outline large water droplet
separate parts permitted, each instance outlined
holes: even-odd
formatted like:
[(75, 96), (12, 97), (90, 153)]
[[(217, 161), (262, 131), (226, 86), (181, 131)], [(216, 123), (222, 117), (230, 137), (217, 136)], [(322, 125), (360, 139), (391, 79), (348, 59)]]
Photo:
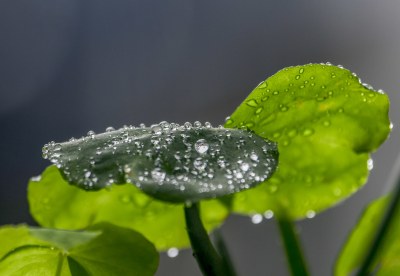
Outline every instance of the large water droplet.
[(205, 139), (200, 139), (198, 140), (197, 140), (194, 146), (195, 146), (195, 150), (199, 153), (202, 154), (208, 151), (209, 147), (209, 145)]
[(174, 258), (178, 256), (179, 255), (179, 251), (178, 249), (173, 247), (174, 248), (169, 248), (167, 251), (167, 256), (171, 258)]
[(315, 217), (316, 214), (314, 210), (308, 210), (306, 214), (306, 217), (310, 219)]
[(260, 214), (254, 214), (251, 218), (251, 222), (254, 224), (258, 224), (262, 222), (263, 218), (264, 217)]

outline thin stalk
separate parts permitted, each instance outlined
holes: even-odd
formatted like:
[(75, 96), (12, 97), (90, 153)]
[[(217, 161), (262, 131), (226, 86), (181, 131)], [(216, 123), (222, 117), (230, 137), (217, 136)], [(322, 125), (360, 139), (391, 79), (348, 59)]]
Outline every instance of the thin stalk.
[(236, 275), (236, 274), (232, 260), (225, 242), (221, 232), (220, 229), (216, 229), (214, 233), (214, 237), (215, 245), (219, 253), (222, 258), (223, 264), (227, 270), (229, 275)]
[(292, 276), (307, 276), (309, 275), (305, 261), (302, 252), (301, 246), (296, 231), (295, 226), (292, 221), (286, 218), (280, 217), (278, 215), (276, 219), (278, 224), (282, 240), (284, 244), (287, 259), (290, 269)]
[(191, 244), (194, 256), (204, 276), (223, 276), (230, 275), (224, 266), (224, 263), (221, 257), (214, 248), (204, 227), (201, 220), (200, 215), (198, 203), (194, 203), (186, 206), (185, 205), (184, 210), (187, 230)]
[(392, 175), (390, 178), (388, 183), (393, 187), (395, 185), (395, 189), (390, 202), (389, 203), (382, 221), (377, 231), (374, 239), (369, 251), (362, 264), (360, 269), (357, 274), (359, 276), (369, 275), (374, 270), (374, 266), (376, 263), (379, 252), (384, 243), (385, 239), (389, 232), (389, 230), (392, 225), (397, 213), (400, 211), (400, 157), (399, 155), (396, 165), (393, 170)]

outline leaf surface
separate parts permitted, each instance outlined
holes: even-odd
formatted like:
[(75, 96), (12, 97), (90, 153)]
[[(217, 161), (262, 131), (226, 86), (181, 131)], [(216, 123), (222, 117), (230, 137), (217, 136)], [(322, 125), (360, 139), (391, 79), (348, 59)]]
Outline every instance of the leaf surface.
[(245, 126), (264, 138), (277, 142), (280, 156), (278, 169), (271, 178), (253, 189), (234, 195), (233, 210), (239, 213), (246, 214), (273, 212), (292, 218), (312, 217), (317, 213), (339, 202), (359, 189), (367, 181), (368, 169), (371, 164), (369, 153), (376, 149), (387, 137), (390, 130), (388, 115), (389, 100), (387, 96), (361, 83), (357, 77), (348, 70), (331, 65), (319, 64), (308, 65), (285, 68), (257, 86), (226, 122), (225, 127), (238, 128)]
[[(0, 228), (0, 242), (3, 252), (0, 256), (0, 275), (66, 275), (97, 275), (101, 276), (112, 275), (154, 275), (158, 265), (158, 254), (153, 245), (140, 234), (132, 230), (115, 226), (107, 223), (100, 223), (85, 231), (72, 231), (31, 228), (23, 225), (18, 227), (8, 226)], [(10, 236), (22, 236), (24, 239), (9, 241)]]
[[(83, 229), (98, 222), (105, 221), (124, 227), (133, 229), (141, 233), (161, 250), (165, 250), (172, 247), (180, 248), (189, 246), (189, 241), (186, 232), (183, 209), (183, 204), (172, 204), (157, 200), (146, 194), (133, 185), (113, 185), (105, 189), (94, 192), (85, 191), (69, 184), (62, 178), (58, 169), (54, 166), (49, 166), (39, 178), (32, 178), (28, 187), (28, 197), (31, 213), (37, 222), (44, 227), (67, 229)], [(201, 202), (202, 219), (208, 232), (221, 224), (228, 214), (227, 208), (218, 200), (205, 200)]]
[[(373, 241), (376, 232), (383, 218), (387, 205), (389, 201), (389, 197), (385, 196), (371, 203), (365, 210), (349, 237), (338, 258), (335, 269), (335, 276), (349, 275), (360, 267)], [(398, 211), (387, 235), (382, 248), (378, 254), (376, 266), (378, 276), (389, 276), (400, 275), (400, 240), (399, 236), (400, 230), (400, 217)]]
[(70, 183), (87, 190), (98, 190), (114, 184), (132, 183), (151, 196), (166, 201), (179, 203), (223, 196), (253, 187), (271, 176), (278, 164), (278, 155), (276, 144), (265, 140), (248, 131), (217, 128), (213, 128), (209, 125), (203, 126), (198, 122), (193, 126), (187, 122), (184, 126), (163, 122), (148, 128), (126, 127), (96, 135), (90, 131), (87, 137), (59, 144), (52, 142), (46, 145), (43, 150), (44, 156), (57, 165), (65, 178)]

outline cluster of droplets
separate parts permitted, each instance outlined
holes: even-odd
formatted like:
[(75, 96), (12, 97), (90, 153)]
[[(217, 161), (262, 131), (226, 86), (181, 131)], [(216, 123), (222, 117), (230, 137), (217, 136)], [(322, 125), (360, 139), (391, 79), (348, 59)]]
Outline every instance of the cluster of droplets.
[(87, 189), (99, 189), (109, 185), (130, 182), (149, 193), (157, 195), (167, 193), (166, 199), (172, 194), (175, 202), (186, 198), (185, 192), (201, 198), (206, 197), (214, 197), (239, 191), (250, 187), (267, 179), (275, 170), (277, 163), (277, 152), (276, 145), (244, 130), (225, 129), (221, 127), (213, 128), (211, 124), (207, 122), (203, 125), (199, 122), (191, 123), (187, 122), (182, 125), (165, 122), (149, 126), (142, 125), (138, 127), (128, 126), (115, 130), (111, 127), (107, 128), (105, 133), (96, 134), (92, 130), (84, 137), (59, 144), (51, 142), (43, 147), (43, 156), (58, 166), (71, 183), (77, 184)]

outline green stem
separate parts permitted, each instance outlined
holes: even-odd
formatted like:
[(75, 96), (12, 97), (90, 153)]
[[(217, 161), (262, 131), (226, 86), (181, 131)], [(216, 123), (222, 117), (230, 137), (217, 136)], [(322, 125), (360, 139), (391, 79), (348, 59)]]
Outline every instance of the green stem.
[(400, 209), (400, 156), (395, 167), (394, 166), (393, 176), (390, 178), (389, 183), (393, 182), (393, 186), (396, 185), (394, 193), (391, 200), (388, 205), (385, 214), (381, 223), (376, 233), (375, 237), (368, 253), (364, 260), (360, 269), (356, 276), (370, 275), (374, 269), (377, 260), (378, 254), (393, 223), (397, 214), (399, 213)]
[(222, 276), (229, 275), (225, 267), (222, 259), (214, 248), (204, 227), (201, 220), (200, 215), (198, 203), (194, 203), (184, 207), (185, 217), (187, 230), (191, 244), (194, 256), (204, 276)]
[(225, 267), (228, 273), (228, 275), (236, 275), (236, 274), (232, 260), (221, 232), (220, 229), (216, 229), (214, 233), (214, 237), (215, 245), (218, 251), (222, 258), (223, 264)]
[(295, 226), (292, 221), (286, 218), (276, 216), (278, 217), (276, 219), (278, 224), (282, 240), (284, 244), (287, 259), (291, 272), (292, 276), (305, 276), (309, 275), (304, 258), (302, 252), (299, 239), (298, 239), (296, 231)]

